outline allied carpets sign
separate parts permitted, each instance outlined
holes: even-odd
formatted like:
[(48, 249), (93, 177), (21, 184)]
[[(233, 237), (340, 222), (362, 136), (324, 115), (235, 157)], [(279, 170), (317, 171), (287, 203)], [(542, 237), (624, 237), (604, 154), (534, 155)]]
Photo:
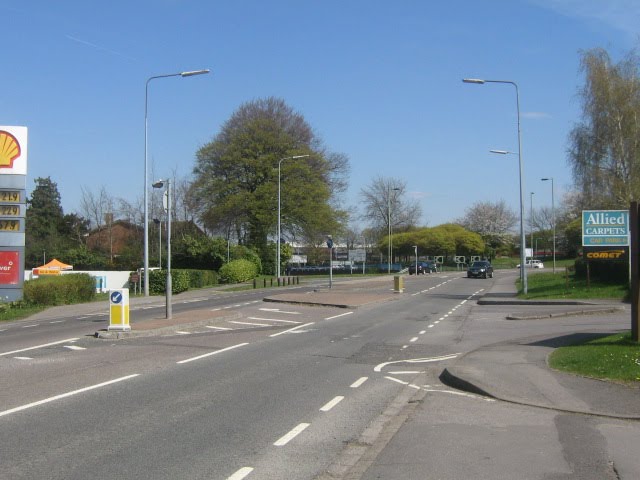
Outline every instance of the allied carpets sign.
[(629, 214), (628, 210), (584, 210), (582, 213), (582, 243), (584, 247), (593, 246), (603, 247), (608, 246), (614, 247), (629, 246)]

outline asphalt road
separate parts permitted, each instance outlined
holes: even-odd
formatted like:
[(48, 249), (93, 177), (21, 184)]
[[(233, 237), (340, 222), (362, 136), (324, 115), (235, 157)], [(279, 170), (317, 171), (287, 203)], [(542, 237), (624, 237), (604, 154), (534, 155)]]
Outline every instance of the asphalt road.
[[(466, 279), (457, 273), (405, 278), (405, 293), (392, 301), (352, 310), (259, 302), (260, 292), (217, 296), (186, 304), (183, 308), (226, 309), (230, 314), (209, 327), (200, 325), (165, 334), (120, 340), (93, 339), (92, 334), (104, 319), (98, 315), (48, 318), (2, 326), (0, 334), (0, 465), (0, 479), (243, 479), (311, 479), (325, 476), (325, 471), (340, 472), (340, 465), (356, 465), (345, 478), (591, 478), (571, 475), (567, 464), (583, 457), (600, 459), (607, 451), (581, 420), (494, 402), (442, 386), (437, 375), (462, 352), (522, 334), (534, 335), (545, 327), (506, 321), (499, 307), (481, 308), (473, 301), (496, 280)], [(430, 447), (421, 451), (422, 462), (409, 461), (405, 454), (426, 444)], [(158, 316), (159, 305), (148, 308), (146, 314)], [(570, 324), (552, 324), (559, 331), (570, 329)], [(626, 435), (637, 435), (637, 431), (624, 424)], [(542, 462), (554, 476), (543, 477)]]

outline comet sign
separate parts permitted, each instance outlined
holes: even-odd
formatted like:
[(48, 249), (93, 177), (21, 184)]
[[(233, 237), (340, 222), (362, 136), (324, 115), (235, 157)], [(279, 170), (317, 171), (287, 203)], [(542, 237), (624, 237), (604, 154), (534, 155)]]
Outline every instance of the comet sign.
[(584, 210), (582, 213), (582, 244), (586, 247), (590, 246), (599, 247), (611, 246), (618, 247), (629, 245), (629, 214), (628, 210)]

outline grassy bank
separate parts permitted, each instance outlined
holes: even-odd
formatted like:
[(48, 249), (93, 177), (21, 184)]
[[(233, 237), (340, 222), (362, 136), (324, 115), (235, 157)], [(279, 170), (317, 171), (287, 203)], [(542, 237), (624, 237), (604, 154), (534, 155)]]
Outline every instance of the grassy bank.
[(580, 344), (558, 348), (549, 356), (549, 365), (553, 368), (594, 378), (618, 381), (626, 383), (633, 383), (640, 382), (640, 344), (631, 339), (631, 335), (627, 332), (588, 341)]
[(591, 280), (588, 285), (586, 279), (576, 278), (575, 274), (560, 270), (556, 274), (544, 272), (528, 271), (527, 279), (528, 287), (528, 293), (524, 296), (519, 279), (517, 283), (519, 294), (519, 298), (528, 299), (608, 299), (620, 301), (627, 300), (629, 296), (629, 287), (627, 283), (621, 284), (614, 284), (596, 280)]

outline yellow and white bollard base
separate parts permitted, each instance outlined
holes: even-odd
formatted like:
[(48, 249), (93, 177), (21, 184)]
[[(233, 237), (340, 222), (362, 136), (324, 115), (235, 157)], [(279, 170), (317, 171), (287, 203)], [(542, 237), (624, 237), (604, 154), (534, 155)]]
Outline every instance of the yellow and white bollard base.
[(129, 323), (129, 289), (119, 289), (109, 291), (110, 321), (107, 331), (111, 331), (115, 330), (122, 331), (130, 331), (131, 329)]

